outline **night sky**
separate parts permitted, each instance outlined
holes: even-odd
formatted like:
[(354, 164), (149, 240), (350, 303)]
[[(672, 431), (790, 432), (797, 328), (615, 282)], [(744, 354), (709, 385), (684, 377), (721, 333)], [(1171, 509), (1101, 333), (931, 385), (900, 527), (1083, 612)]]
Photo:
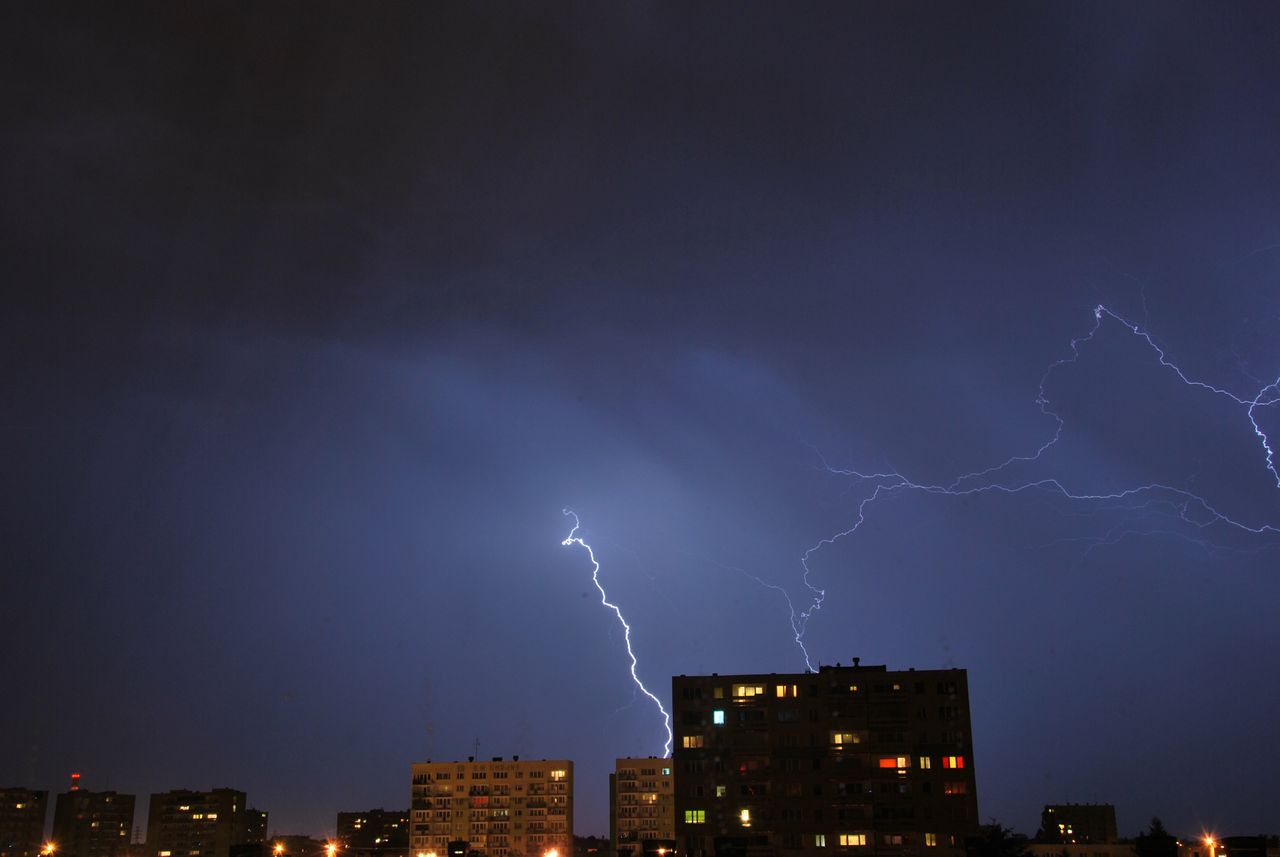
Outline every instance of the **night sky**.
[[(630, 682), (620, 626), (598, 600), (585, 551), (560, 545), (577, 510), (611, 596), (631, 622), (641, 678), (666, 700), (672, 674), (803, 670), (783, 594), (806, 605), (801, 555), (852, 524), (879, 482), (830, 473), (823, 463), (938, 485), (1040, 449), (1057, 427), (1036, 403), (1042, 375), (1094, 329), (1099, 302), (1140, 327), (1186, 375), (1249, 400), (1280, 374), (1280, 11), (1267, 3), (1109, 3), (647, 4), (5, 3), (2, 8), (0, 499), (3, 558), (0, 783), (62, 790), (72, 769), (91, 787), (135, 792), (234, 785), (271, 814), (274, 832), (331, 833), (336, 810), (407, 806), (411, 762), (513, 754), (576, 760), (578, 834), (607, 832), (606, 776), (616, 756), (661, 752), (662, 719)], [(1276, 830), (1280, 533), (1234, 529), (1168, 489), (1091, 502), (1044, 489), (949, 496), (900, 486), (867, 503), (862, 528), (811, 554), (812, 581), (827, 593), (804, 638), (814, 660), (969, 669), (981, 814), (1033, 833), (1044, 802), (1110, 801), (1129, 836), (1158, 813), (1175, 833)], [(1063, 434), (1043, 455), (983, 478), (1007, 486), (1054, 478), (1075, 494), (1109, 494), (1153, 482), (1195, 494), (1251, 528), (1280, 525), (1280, 490), (1244, 406), (1179, 379), (1147, 342), (1107, 315), (1045, 383)], [(1255, 409), (1260, 428), (1280, 435), (1280, 406)]]

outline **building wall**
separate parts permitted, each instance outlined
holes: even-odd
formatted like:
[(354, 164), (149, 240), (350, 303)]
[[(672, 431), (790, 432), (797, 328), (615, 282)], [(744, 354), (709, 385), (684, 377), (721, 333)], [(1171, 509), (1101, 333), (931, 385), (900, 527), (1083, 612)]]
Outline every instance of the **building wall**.
[(889, 671), (883, 666), (822, 667), (818, 673), (720, 676), (677, 676), (673, 680), (677, 841), (691, 855), (771, 854), (926, 855), (961, 852), (965, 838), (977, 832), (978, 814), (966, 671)]
[(410, 852), (443, 856), (450, 840), (467, 840), (472, 850), (494, 857), (539, 857), (554, 848), (561, 856), (573, 853), (573, 763), (568, 760), (517, 761), (498, 758), (488, 761), (425, 763), (412, 765)]
[(126, 857), (129, 848), (136, 800), (134, 795), (119, 794), (113, 791), (94, 792), (82, 789), (74, 789), (57, 795), (52, 837), (57, 846), (57, 853), (63, 857)]
[(261, 841), (266, 822), (266, 814), (246, 807), (246, 793), (237, 790), (224, 788), (203, 792), (179, 790), (151, 795), (148, 823), (147, 850), (149, 857), (229, 857), (232, 846)]
[(649, 758), (618, 758), (610, 782), (613, 791), (610, 797), (611, 818), (610, 830), (614, 855), (620, 857), (630, 854), (636, 857), (642, 853), (642, 843), (646, 840), (673, 840), (675, 836), (675, 793), (672, 759)]
[(0, 857), (38, 857), (44, 843), (48, 801), (48, 792), (21, 788), (0, 788)]

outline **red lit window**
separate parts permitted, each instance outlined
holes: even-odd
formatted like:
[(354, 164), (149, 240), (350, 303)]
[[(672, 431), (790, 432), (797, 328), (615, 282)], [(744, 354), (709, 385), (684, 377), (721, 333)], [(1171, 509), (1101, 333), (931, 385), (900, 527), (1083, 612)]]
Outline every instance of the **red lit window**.
[(884, 769), (899, 769), (908, 767), (910, 762), (909, 758), (904, 756), (897, 756), (893, 757), (880, 757), (878, 764), (879, 768)]
[(943, 756), (943, 767), (953, 769), (963, 769), (965, 766), (964, 756)]

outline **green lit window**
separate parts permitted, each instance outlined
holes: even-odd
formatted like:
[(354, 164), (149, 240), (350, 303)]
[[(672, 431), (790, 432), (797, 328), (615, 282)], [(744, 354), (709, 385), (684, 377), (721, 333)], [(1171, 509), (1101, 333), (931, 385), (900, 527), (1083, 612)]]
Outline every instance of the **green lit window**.
[(684, 819), (686, 824), (700, 824), (705, 823), (705, 810), (696, 810), (690, 809), (684, 811)]

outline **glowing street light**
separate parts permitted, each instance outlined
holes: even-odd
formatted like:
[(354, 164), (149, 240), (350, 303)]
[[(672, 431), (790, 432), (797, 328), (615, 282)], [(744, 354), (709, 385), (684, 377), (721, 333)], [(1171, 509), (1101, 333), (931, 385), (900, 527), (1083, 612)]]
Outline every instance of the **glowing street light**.
[(281, 842), (278, 841), (274, 843), (273, 849), (273, 853), (275, 857), (279, 857), (283, 854), (285, 850), (285, 845)]
[(338, 850), (338, 846), (332, 842), (328, 842), (325, 847), (326, 857), (335, 857)]
[(1209, 857), (1216, 857), (1216, 847), (1217, 843), (1215, 837), (1211, 834), (1206, 834), (1203, 841), (1205, 846), (1209, 848)]
[(544, 857), (559, 857), (559, 850), (555, 848), (551, 848), (544, 852)]
[(51, 841), (46, 841), (40, 853), (48, 857), (56, 852), (57, 846), (55, 842)]

